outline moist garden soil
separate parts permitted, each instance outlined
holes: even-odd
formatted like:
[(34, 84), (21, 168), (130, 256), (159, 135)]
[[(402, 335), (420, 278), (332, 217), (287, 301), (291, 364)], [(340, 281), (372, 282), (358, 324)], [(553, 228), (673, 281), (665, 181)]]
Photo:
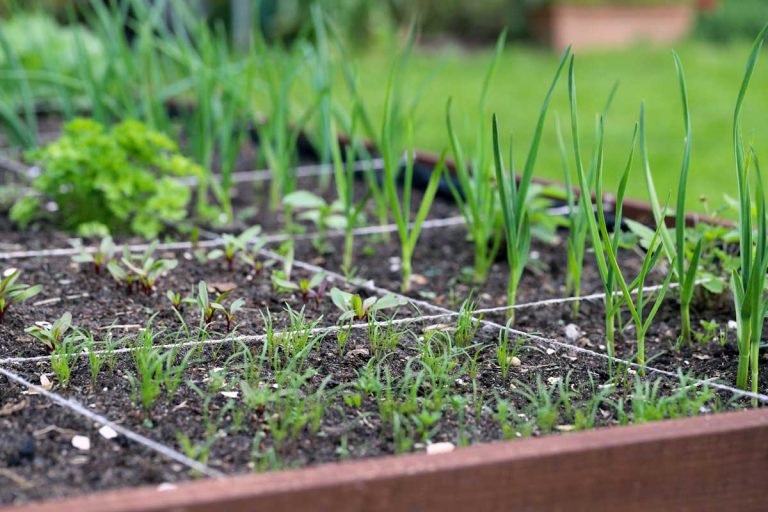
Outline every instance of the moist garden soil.
[[(173, 290), (185, 297), (196, 297), (200, 280), (206, 282), (211, 300), (220, 292), (229, 291), (226, 306), (239, 297), (245, 299), (245, 308), (236, 315), (235, 322), (238, 335), (257, 335), (265, 332), (265, 318), (269, 312), (275, 330), (283, 329), (290, 324), (289, 306), (296, 314), (304, 311), (305, 319), (319, 327), (336, 325), (341, 312), (326, 295), (321, 300), (310, 298), (305, 302), (298, 292), (275, 292), (268, 269), (257, 275), (239, 261), (230, 272), (223, 259), (199, 263), (190, 252), (158, 252), (158, 256), (177, 259), (178, 266), (159, 279), (153, 292), (149, 295), (139, 291), (127, 293), (124, 287), (117, 285), (105, 269), (97, 275), (89, 264), (75, 264), (67, 257), (57, 257), (22, 259), (5, 262), (3, 268), (16, 267), (22, 272), (19, 282), (44, 285), (41, 293), (25, 303), (11, 305), (0, 328), (0, 359), (45, 355), (45, 347), (23, 331), (37, 322), (53, 322), (67, 311), (73, 315), (73, 325), (92, 333), (98, 342), (110, 333), (122, 346), (121, 338), (133, 339), (150, 324), (153, 331), (165, 333), (158, 339), (170, 342), (185, 333), (179, 331), (185, 326), (202, 338), (227, 337), (226, 322), (220, 315), (203, 332), (199, 332), (200, 318), (196, 304), (186, 304), (182, 312), (183, 324), (166, 296), (166, 291)], [(326, 291), (334, 287), (368, 297), (371, 293), (343, 282), (333, 282), (328, 280)], [(310, 279), (313, 274), (301, 268), (293, 268), (292, 280)], [(407, 306), (400, 309), (402, 314), (415, 314), (415, 310)]]
[[(274, 458), (264, 456), (273, 447), (268, 418), (275, 411), (245, 407), (238, 383), (249, 378), (241, 355), (244, 350), (257, 355), (263, 347), (258, 342), (247, 346), (229, 344), (190, 348), (195, 354), (184, 376), (186, 381), (171, 400), (163, 394), (149, 412), (137, 404), (127, 376), (135, 373), (130, 356), (121, 354), (114, 369), (104, 369), (93, 386), (90, 380), (87, 358), (81, 357), (74, 366), (72, 380), (66, 389), (57, 383), (53, 391), (74, 399), (129, 429), (180, 450), (177, 434), (181, 432), (196, 442), (205, 442), (207, 418), (219, 418), (216, 429), (221, 433), (210, 449), (209, 466), (229, 474), (278, 469), (392, 454), (398, 451), (391, 424), (384, 422), (374, 396), (362, 392), (361, 404), (354, 408), (344, 402), (344, 394), (368, 365), (375, 361), (399, 383), (407, 371), (420, 370), (418, 347), (424, 336), (425, 324), (418, 323), (397, 327), (403, 338), (394, 350), (372, 355), (366, 330), (353, 330), (344, 354), (340, 354), (335, 335), (324, 336), (305, 361), (311, 376), (306, 387), (307, 395), (325, 384), (326, 409), (316, 431), (305, 428), (278, 448)], [(27, 397), (14, 385), (2, 387), (0, 408), (29, 399), (28, 406), (0, 418), (4, 424), (5, 465), (21, 478), (41, 484), (29, 489), (15, 479), (0, 486), (0, 504), (86, 493), (95, 490), (174, 481), (195, 476), (173, 464), (166, 463), (120, 437), (109, 442), (90, 432), (94, 445), (84, 456), (70, 446), (70, 431), (85, 432), (91, 426), (34, 396)], [(519, 347), (519, 363), (504, 380), (493, 355), (497, 332), (480, 328), (465, 355), (458, 354), (446, 385), (446, 396), (459, 396), (467, 401), (456, 409), (445, 406), (429, 440), (435, 442), (446, 441), (460, 445), (504, 439), (500, 421), (494, 418), (496, 397), (509, 401), (514, 410), (507, 437), (549, 434), (537, 426), (536, 412), (519, 392), (536, 386), (537, 379), (553, 390), (562, 382), (571, 395), (569, 412), (560, 406), (552, 433), (571, 432), (574, 411), (589, 409), (589, 400), (610, 381), (605, 359), (587, 354), (549, 348), (533, 343)], [(618, 417), (614, 406), (621, 398), (629, 414), (633, 375), (612, 381), (605, 400), (595, 411), (595, 426), (616, 426)], [(40, 362), (13, 369), (29, 380), (38, 380), (41, 373), (52, 377), (49, 362)], [(276, 386), (272, 369), (262, 365), (253, 386)], [(425, 451), (424, 439), (412, 432), (414, 442), (405, 451)], [(475, 386), (468, 371), (475, 350), (479, 350)], [(665, 378), (661, 383), (662, 395), (671, 392), (678, 384)], [(420, 388), (425, 397), (433, 384), (427, 378)], [(24, 451), (30, 439), (36, 440), (33, 456)], [(716, 396), (704, 406), (720, 407)], [(212, 388), (212, 371), (218, 373), (216, 388)], [(394, 400), (402, 400), (406, 391), (395, 392)], [(194, 390), (194, 386), (207, 390), (203, 397)], [(35, 433), (47, 430), (53, 432), (43, 437)], [(418, 402), (427, 408), (426, 398)], [(446, 324), (436, 329), (450, 329)]]

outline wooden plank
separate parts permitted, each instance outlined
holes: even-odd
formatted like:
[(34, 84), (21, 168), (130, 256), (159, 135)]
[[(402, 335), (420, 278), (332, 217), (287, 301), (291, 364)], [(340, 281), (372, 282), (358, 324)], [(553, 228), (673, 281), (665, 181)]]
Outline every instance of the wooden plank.
[(262, 475), (251, 475), (181, 484), (175, 490), (161, 491), (146, 488), (105, 493), (14, 509), (19, 512), (58, 512), (65, 510), (85, 512), (224, 511), (300, 511), (368, 512), (437, 510), (442, 512), (529, 511), (696, 511), (763, 511), (768, 505), (765, 481), (768, 470), (768, 408), (625, 427), (618, 427), (566, 435), (487, 444), (461, 449), (449, 454), (428, 456), (422, 454), (366, 460)]

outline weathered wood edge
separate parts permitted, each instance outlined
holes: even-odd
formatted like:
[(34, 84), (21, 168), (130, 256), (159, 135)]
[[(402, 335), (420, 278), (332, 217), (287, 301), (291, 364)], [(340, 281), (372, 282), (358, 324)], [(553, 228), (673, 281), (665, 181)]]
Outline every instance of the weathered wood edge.
[(15, 512), (132, 512), (225, 510), (230, 511), (375, 511), (417, 510), (464, 511), (620, 511), (672, 510), (706, 512), (727, 510), (756, 511), (768, 508), (765, 476), (768, 472), (768, 408), (598, 430), (572, 434), (477, 445), (441, 455), (416, 454), (318, 466), (310, 468), (179, 484), (175, 489), (163, 491), (151, 488), (114, 491), (11, 509)]

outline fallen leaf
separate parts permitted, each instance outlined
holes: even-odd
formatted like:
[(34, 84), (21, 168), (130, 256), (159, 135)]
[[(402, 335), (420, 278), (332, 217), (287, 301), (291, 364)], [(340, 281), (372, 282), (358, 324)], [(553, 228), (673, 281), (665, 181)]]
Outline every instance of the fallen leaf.
[(47, 391), (52, 389), (53, 385), (53, 384), (50, 380), (45, 374), (41, 374), (40, 379), (40, 383), (42, 388)]
[(16, 403), (8, 403), (3, 406), (0, 410), (0, 416), (8, 416), (13, 414), (22, 410), (28, 406), (28, 401), (25, 397), (22, 400)]
[(233, 399), (238, 398), (239, 394), (237, 391), (224, 391), (220, 392), (220, 394), (225, 397)]
[(237, 285), (231, 282), (212, 282), (207, 284), (207, 288), (209, 293), (219, 293), (219, 294), (232, 291), (236, 289)]

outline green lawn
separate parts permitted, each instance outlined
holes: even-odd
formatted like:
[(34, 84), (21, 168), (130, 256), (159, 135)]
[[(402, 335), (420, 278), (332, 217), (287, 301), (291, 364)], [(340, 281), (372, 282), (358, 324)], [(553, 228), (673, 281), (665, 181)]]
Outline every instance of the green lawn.
[[(517, 143), (517, 165), (521, 165), (529, 142), (540, 104), (559, 57), (540, 49), (512, 45), (505, 51), (489, 94), (488, 111), (479, 116), (477, 102), (483, 76), (491, 57), (491, 49), (473, 52), (453, 48), (416, 50), (408, 69), (406, 82), (414, 92), (431, 76), (419, 105), (415, 135), (417, 147), (437, 152), (447, 145), (445, 106), (448, 96), (454, 97), (454, 118), (467, 144), (471, 142), (478, 122), (490, 123), (491, 111), (498, 114), (502, 131), (513, 134)], [(591, 146), (595, 114), (601, 110), (613, 82), (619, 79), (620, 85), (606, 123), (606, 171), (608, 191), (615, 186), (628, 154), (633, 127), (637, 119), (641, 102), (645, 101), (651, 163), (661, 199), (675, 190), (682, 156), (683, 130), (679, 90), (670, 48), (637, 47), (632, 49), (577, 55), (577, 72), (582, 132)], [(734, 158), (731, 143), (732, 113), (749, 49), (748, 42), (721, 47), (691, 40), (677, 47), (686, 72), (693, 125), (693, 153), (688, 196), (688, 209), (702, 210), (701, 196), (706, 196), (711, 206), (724, 205), (724, 194), (735, 195)], [(744, 129), (746, 138), (751, 140), (768, 162), (768, 75), (767, 62), (757, 69), (747, 101)], [(562, 168), (555, 136), (555, 118), (559, 117), (564, 124), (569, 122), (567, 103), (567, 78), (563, 73), (547, 121), (544, 141), (536, 172), (537, 176), (562, 179)], [(360, 77), (369, 106), (375, 113), (381, 110), (390, 58), (386, 52), (375, 51), (359, 58)], [(640, 162), (636, 159), (628, 191), (629, 196), (643, 199), (646, 195)]]

